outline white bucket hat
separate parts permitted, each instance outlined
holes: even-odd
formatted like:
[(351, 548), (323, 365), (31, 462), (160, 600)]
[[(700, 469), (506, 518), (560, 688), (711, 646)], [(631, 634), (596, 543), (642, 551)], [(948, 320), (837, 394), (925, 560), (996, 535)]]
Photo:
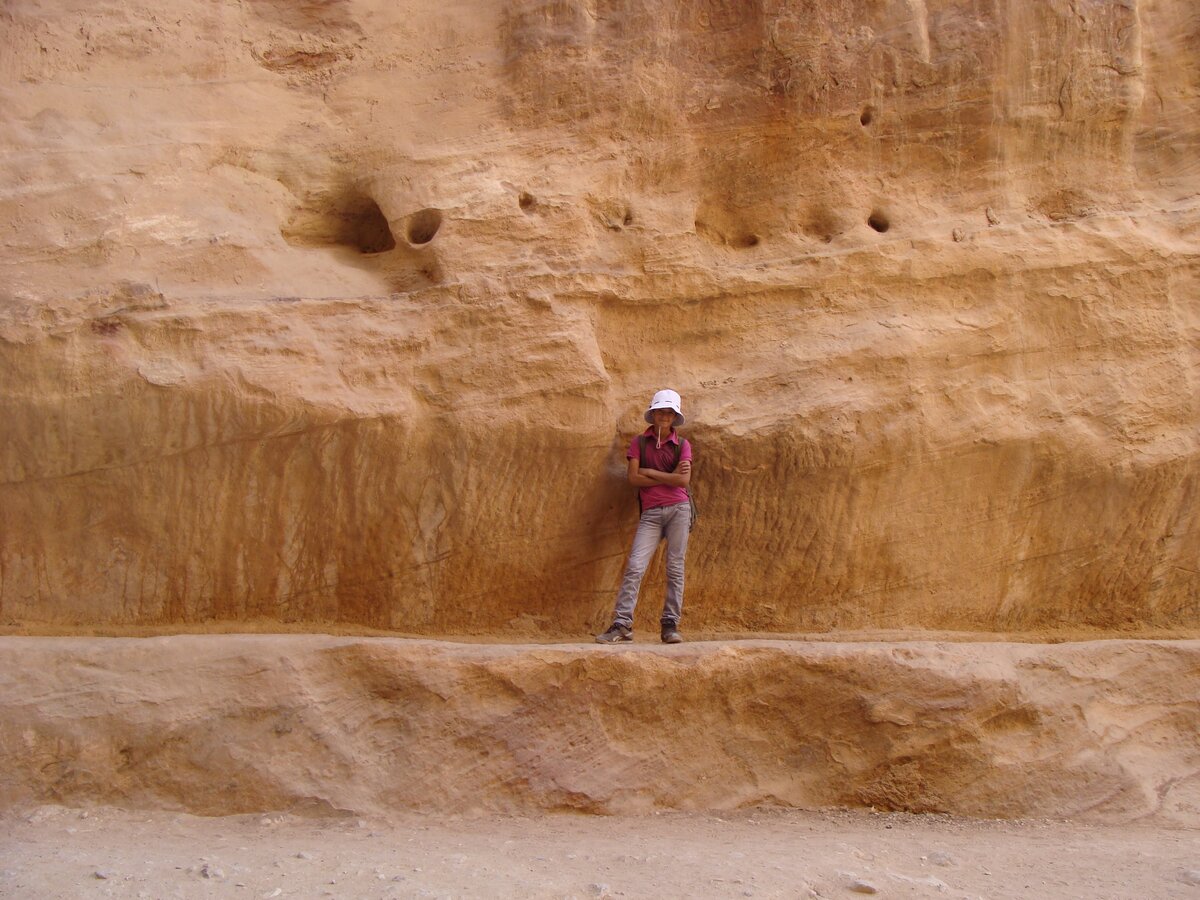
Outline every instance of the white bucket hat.
[(665, 389), (655, 393), (644, 416), (645, 421), (653, 425), (652, 412), (657, 409), (670, 409), (675, 412), (674, 427), (682, 426), (685, 422), (685, 418), (681, 412), (681, 404), (680, 395), (674, 390)]

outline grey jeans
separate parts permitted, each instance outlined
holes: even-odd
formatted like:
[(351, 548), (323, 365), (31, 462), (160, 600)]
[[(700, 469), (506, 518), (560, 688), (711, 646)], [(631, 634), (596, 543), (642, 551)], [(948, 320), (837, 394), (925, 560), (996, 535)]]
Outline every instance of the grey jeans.
[(659, 543), (665, 536), (667, 543), (666, 567), (667, 581), (666, 597), (659, 623), (677, 625), (681, 616), (684, 588), (684, 564), (691, 522), (690, 504), (686, 502), (669, 506), (651, 508), (642, 513), (616, 601), (614, 622), (632, 628), (632, 620), (640, 586), (647, 567)]

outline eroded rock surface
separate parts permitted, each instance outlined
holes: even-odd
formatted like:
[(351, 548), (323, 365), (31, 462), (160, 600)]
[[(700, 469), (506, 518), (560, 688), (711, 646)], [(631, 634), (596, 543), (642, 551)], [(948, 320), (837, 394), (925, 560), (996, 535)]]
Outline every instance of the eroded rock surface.
[(1200, 264), (1200, 27), (1192, 0), (983, 4), (959, 0), (437, 2), (13, 2), (1, 11), (0, 416), (0, 623), (25, 628), (264, 621), (373, 626), (415, 633), (571, 634), (605, 624), (636, 509), (621, 475), (623, 447), (651, 391), (668, 384), (683, 392), (697, 449), (696, 491), (704, 516), (691, 549), (687, 619), (697, 629), (778, 631), (868, 627), (1048, 631), (1063, 627), (1193, 629), (1200, 625)]
[(44, 803), (180, 809), (207, 815), (286, 809), (383, 814), (399, 810), (640, 812), (655, 809), (728, 809), (751, 805), (848, 806), (993, 817), (1066, 816), (1084, 821), (1200, 824), (1200, 701), (1194, 688), (1200, 669), (1200, 643), (1116, 641), (1054, 645), (898, 643), (702, 642), (667, 648), (640, 644), (619, 648), (450, 644), (397, 639), (213, 635), (145, 639), (3, 638), (0, 686), (0, 802), (12, 808)]

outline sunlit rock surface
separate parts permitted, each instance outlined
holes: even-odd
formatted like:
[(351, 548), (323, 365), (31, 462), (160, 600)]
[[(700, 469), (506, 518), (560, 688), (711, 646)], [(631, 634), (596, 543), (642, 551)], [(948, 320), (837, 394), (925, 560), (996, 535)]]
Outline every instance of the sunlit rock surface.
[[(622, 452), (652, 391), (670, 385), (685, 396), (701, 517), (690, 551), (685, 625), (712, 632), (930, 628), (1045, 633), (1072, 628), (1193, 632), (1200, 624), (1200, 19), (1191, 0), (1117, 2), (603, 2), (100, 2), (11, 0), (0, 14), (0, 623), (12, 629), (264, 622), (377, 627), (418, 634), (569, 635), (605, 625), (636, 514)], [(652, 571), (637, 627), (653, 627), (662, 575)]]
[(1200, 642), (810, 644), (774, 641), (599, 647), (456, 644), (381, 638), (205, 635), (138, 639), (0, 637), (0, 808), (50, 803), (179, 809), (209, 816), (280, 809), (383, 815), (412, 809), (447, 813), (558, 810), (629, 814), (660, 809), (730, 809), (748, 805), (847, 806), (992, 817), (1065, 816), (1084, 821), (1200, 825), (1200, 698), (1193, 689), (1200, 666)]

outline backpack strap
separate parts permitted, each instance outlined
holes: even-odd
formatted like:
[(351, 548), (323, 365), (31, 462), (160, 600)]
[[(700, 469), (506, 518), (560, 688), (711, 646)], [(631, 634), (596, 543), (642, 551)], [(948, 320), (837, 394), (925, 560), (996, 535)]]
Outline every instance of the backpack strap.
[[(646, 448), (650, 437), (642, 433), (638, 436), (639, 456), (639, 467), (654, 468), (648, 464), (646, 456)], [(680, 462), (684, 438), (678, 438), (675, 446), (674, 457), (670, 472), (674, 472)], [(641, 488), (637, 492), (639, 515), (643, 512), (641, 496)], [(690, 503), (691, 499), (690, 490), (685, 488)], [(694, 523), (694, 505), (693, 507), (693, 525)]]
[[(649, 465), (646, 456), (646, 449), (649, 438), (645, 433), (638, 436), (639, 454), (639, 463), (640, 467), (649, 468), (656, 468)], [(674, 472), (678, 466), (680, 461), (683, 447), (683, 438), (678, 438), (674, 447), (674, 457), (671, 468), (665, 471)]]

